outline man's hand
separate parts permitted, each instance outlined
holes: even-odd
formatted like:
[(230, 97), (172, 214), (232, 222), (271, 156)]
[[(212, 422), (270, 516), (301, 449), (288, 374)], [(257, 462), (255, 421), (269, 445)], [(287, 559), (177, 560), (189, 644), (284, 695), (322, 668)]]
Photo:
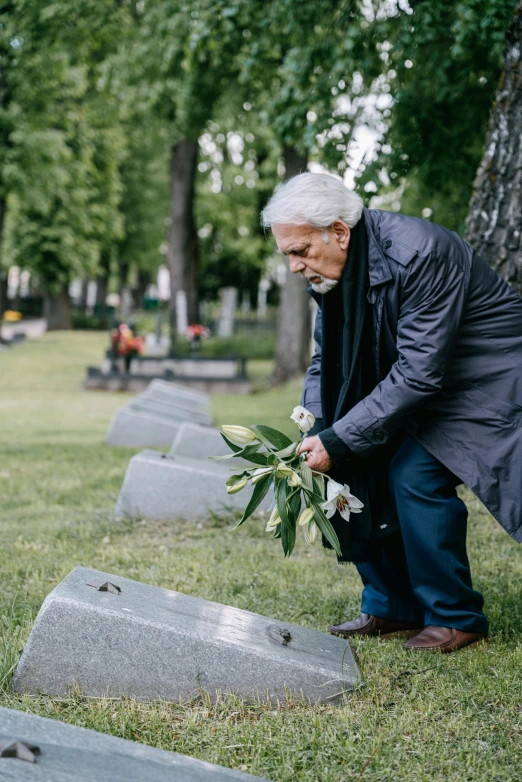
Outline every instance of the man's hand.
[(332, 466), (332, 462), (318, 435), (303, 439), (298, 450), (298, 453), (308, 452), (306, 460), (306, 463), (312, 470), (323, 473), (327, 472)]

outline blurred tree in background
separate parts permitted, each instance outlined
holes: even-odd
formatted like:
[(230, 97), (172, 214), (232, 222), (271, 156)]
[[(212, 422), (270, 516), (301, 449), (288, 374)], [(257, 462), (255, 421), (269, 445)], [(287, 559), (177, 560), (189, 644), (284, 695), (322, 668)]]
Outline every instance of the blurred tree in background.
[[(246, 305), (255, 306), (258, 284), (276, 247), (259, 228), (259, 213), (278, 181), (307, 167), (321, 167), (346, 177), (375, 205), (431, 218), (462, 233), (474, 178), (484, 147), (488, 118), (502, 68), (506, 34), (516, 4), (511, 0), (460, 0), (451, 4), (437, 0), (263, 0), (78, 0), (73, 4), (64, 1), (11, 0), (0, 7), (0, 309), (5, 298), (5, 269), (15, 264), (32, 272), (32, 284), (45, 294), (50, 325), (69, 326), (68, 286), (73, 279), (97, 280), (97, 304), (104, 304), (109, 289), (133, 288), (137, 306), (161, 264), (166, 261), (171, 274), (171, 322), (176, 318), (176, 292), (185, 291), (190, 321), (197, 321), (199, 301), (216, 298), (220, 286), (237, 286)], [(274, 379), (280, 381), (301, 372), (308, 359), (310, 314), (302, 280), (288, 274), (281, 296), (278, 357)]]

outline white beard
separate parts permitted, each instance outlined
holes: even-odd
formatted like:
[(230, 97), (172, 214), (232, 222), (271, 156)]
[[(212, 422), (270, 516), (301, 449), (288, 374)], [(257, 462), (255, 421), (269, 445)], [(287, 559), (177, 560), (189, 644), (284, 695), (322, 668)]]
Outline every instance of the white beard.
[(315, 284), (310, 282), (312, 289), (316, 292), (320, 294), (326, 294), (335, 288), (338, 283), (338, 280), (331, 279), (318, 274), (317, 274), (313, 276), (320, 277), (321, 281)]

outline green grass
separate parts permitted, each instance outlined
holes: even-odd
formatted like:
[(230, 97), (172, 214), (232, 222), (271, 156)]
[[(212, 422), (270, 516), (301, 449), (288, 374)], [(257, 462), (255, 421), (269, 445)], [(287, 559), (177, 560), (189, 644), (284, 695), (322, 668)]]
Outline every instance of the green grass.
[[(308, 549), (300, 539), (294, 556), (284, 561), (279, 543), (263, 533), (261, 522), (248, 523), (235, 532), (229, 532), (230, 519), (201, 520), (199, 524), (114, 523), (112, 511), (132, 449), (107, 449), (101, 444), (110, 417), (128, 396), (81, 391), (81, 381), (87, 364), (99, 364), (106, 339), (104, 334), (74, 332), (50, 335), (0, 353), (0, 704), (245, 770), (273, 780), (416, 780), (519, 781), (522, 758), (522, 643), (522, 552), (468, 494), (470, 520), (469, 550), (476, 586), (484, 592), (492, 632), (488, 643), (450, 656), (407, 654), (399, 641), (359, 640), (352, 645), (366, 684), (340, 706), (246, 704), (234, 697), (223, 697), (213, 705), (205, 695), (187, 705), (84, 698), (78, 693), (62, 699), (13, 695), (9, 690), (9, 679), (44, 597), (75, 565), (82, 564), (243, 608), (321, 630), (359, 611), (360, 585), (353, 566), (338, 567), (333, 556), (319, 547)], [(249, 397), (215, 397), (213, 404), (218, 423), (267, 423), (293, 432), (288, 416), (299, 397), (298, 382), (281, 390), (261, 391)], [(269, 365), (259, 362), (251, 367), (258, 382), (269, 370)]]

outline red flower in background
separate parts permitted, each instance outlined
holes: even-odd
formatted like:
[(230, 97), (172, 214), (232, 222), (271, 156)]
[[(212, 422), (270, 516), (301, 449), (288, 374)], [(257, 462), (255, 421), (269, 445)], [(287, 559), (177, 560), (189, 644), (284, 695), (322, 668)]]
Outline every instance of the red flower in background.
[(186, 333), (187, 339), (190, 341), (205, 339), (209, 337), (211, 333), (209, 329), (200, 324), (192, 324), (187, 327)]

